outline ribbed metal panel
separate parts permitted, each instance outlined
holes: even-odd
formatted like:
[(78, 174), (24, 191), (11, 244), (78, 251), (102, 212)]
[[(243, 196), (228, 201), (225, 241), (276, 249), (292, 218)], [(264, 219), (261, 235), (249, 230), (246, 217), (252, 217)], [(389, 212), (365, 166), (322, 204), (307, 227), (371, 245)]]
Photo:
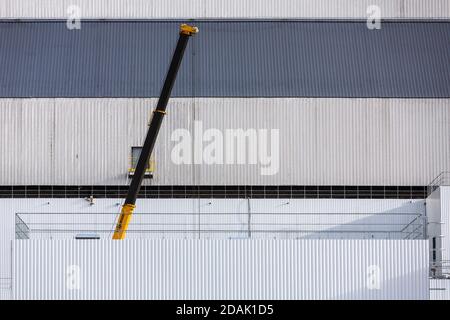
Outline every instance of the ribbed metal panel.
[(3, 0), (0, 4), (0, 17), (5, 18), (64, 18), (68, 16), (67, 9), (72, 5), (80, 6), (82, 17), (87, 18), (297, 18), (301, 17), (308, 18), (320, 18), (324, 17), (335, 18), (344, 18), (351, 17), (366, 18), (368, 6), (375, 4), (379, 6), (383, 17), (450, 17), (450, 7), (447, 0), (379, 0), (375, 2), (371, 0), (346, 0), (337, 2), (333, 0), (284, 0), (280, 1), (266, 0), (217, 0), (213, 1), (197, 0), (192, 0), (187, 3), (180, 0), (173, 1), (129, 0), (125, 2), (118, 0), (99, 0), (95, 1), (85, 0)]
[[(405, 239), (422, 238), (424, 229), (423, 222), (418, 216), (425, 215), (424, 201), (418, 201), (376, 200), (367, 201), (361, 200), (349, 201), (333, 199), (325, 200), (299, 200), (272, 199), (268, 200), (250, 200), (251, 214), (251, 224), (252, 238), (274, 238), (339, 239)], [(407, 229), (407, 224), (415, 224)], [(267, 229), (269, 232), (260, 232)], [(277, 229), (279, 232), (270, 232)], [(217, 200), (212, 200), (213, 205)]]
[[(295, 200), (279, 199), (275, 200), (239, 199), (140, 199), (137, 203), (136, 213), (132, 220), (127, 238), (131, 239), (142, 238), (226, 239), (231, 238), (288, 239), (305, 238), (322, 239), (327, 238), (358, 239), (362, 238), (395, 239), (413, 238), (416, 234), (409, 234), (410, 229), (399, 232), (417, 216), (425, 213), (424, 201), (344, 199), (315, 199)], [(110, 239), (115, 220), (120, 210), (121, 199), (97, 199), (93, 206), (83, 199), (0, 199), (0, 206), (2, 210), (2, 223), (0, 227), (0, 278), (12, 279), (12, 242), (16, 237), (15, 233), (16, 213), (22, 213), (18, 216), (26, 223), (31, 230), (30, 236), (34, 239), (73, 239), (78, 233), (96, 233), (103, 239)], [(188, 230), (185, 232), (150, 232), (153, 230)], [(251, 235), (247, 234), (249, 218), (251, 225)], [(310, 232), (297, 232), (307, 228)], [(224, 233), (216, 230), (229, 230)], [(382, 229), (386, 232), (375, 232)], [(156, 214), (150, 217), (149, 213)]]
[[(138, 99), (134, 100), (116, 99), (77, 99), (9, 100), (1, 100), (2, 110), (0, 114), (2, 148), (0, 184), (54, 184), (55, 180), (60, 180), (62, 184), (72, 181), (76, 184), (90, 183), (96, 181), (100, 184), (127, 184), (130, 159), (131, 146), (140, 146), (146, 133), (148, 120), (157, 99)], [(166, 175), (164, 180), (174, 184), (182, 183), (190, 184), (192, 175), (189, 166), (171, 166), (170, 151), (167, 147), (170, 143), (170, 134), (174, 129), (187, 127), (191, 118), (189, 104), (172, 101), (170, 107), (171, 121), (163, 123), (163, 132), (158, 138), (159, 145), (155, 151), (155, 155), (158, 159), (156, 170), (170, 169), (172, 176)], [(162, 180), (155, 177), (155, 184)]]
[(450, 279), (430, 279), (430, 300), (450, 300)]
[(429, 218), (428, 233), (431, 240), (430, 241), (430, 250), (433, 250), (433, 241), (435, 244), (436, 253), (430, 256), (430, 262), (434, 262), (438, 267), (438, 272), (440, 273), (449, 274), (450, 250), (450, 231), (449, 227), (450, 221), (450, 186), (440, 186), (429, 195), (426, 200), (427, 204), (427, 215)]
[(14, 213), (15, 211), (14, 206), (17, 202), (6, 200), (0, 200), (1, 205), (0, 206), (1, 210), (0, 213), (4, 222), (0, 224), (0, 291), (10, 289), (12, 273), (12, 242), (15, 238), (14, 221)]
[[(43, 184), (50, 184), (54, 173), (55, 149), (55, 110), (54, 101), (48, 100), (3, 100), (0, 114), (1, 132), (2, 139), (1, 148), (2, 155), (0, 158), (1, 170), (0, 181), (7, 181), (8, 172), (14, 172), (20, 165), (23, 176), (31, 176), (39, 172), (47, 172), (40, 178)], [(40, 154), (44, 157), (38, 160)], [(32, 183), (33, 179), (29, 181)]]
[[(447, 40), (450, 36), (450, 22), (385, 22), (380, 30), (368, 30), (365, 21), (194, 21), (202, 32), (190, 41), (172, 96), (185, 97), (391, 97), (427, 98), (450, 97), (450, 44)], [(179, 22), (143, 21), (84, 21), (80, 30), (67, 30), (65, 21), (15, 22), (0, 22), (0, 69), (0, 97), (158, 97), (176, 40)]]
[[(445, 99), (335, 99), (253, 98), (249, 99), (175, 98), (170, 101), (167, 115), (157, 142), (155, 154), (156, 168), (154, 179), (144, 182), (159, 185), (386, 185), (426, 185), (441, 172), (450, 169), (450, 101)], [(144, 138), (150, 114), (157, 99), (0, 99), (0, 152), (0, 185), (126, 185), (131, 146), (139, 146)], [(201, 121), (204, 129), (217, 128), (224, 134), (226, 129), (279, 129), (279, 170), (273, 175), (261, 175), (261, 165), (175, 164), (171, 158), (172, 149), (178, 143), (170, 139), (174, 130), (184, 128), (194, 135), (194, 121)]]
[[(450, 260), (450, 201), (450, 186), (439, 186), (440, 192), (440, 198), (441, 220), (441, 230), (442, 254), (442, 260), (445, 261), (445, 264), (448, 264)], [(447, 272), (449, 270), (444, 270)]]
[(216, 169), (221, 169), (220, 180), (223, 184), (232, 184), (237, 182), (233, 177), (239, 177), (243, 183), (256, 184), (270, 184), (276, 181), (280, 184), (307, 184), (388, 185), (396, 181), (398, 185), (419, 184), (427, 185), (439, 172), (446, 170), (450, 156), (450, 146), (448, 142), (450, 135), (450, 112), (448, 100), (321, 99), (252, 99), (234, 100), (209, 99), (196, 101), (196, 109), (204, 126), (223, 130), (227, 128), (264, 128), (280, 130), (280, 172), (273, 176), (262, 176), (260, 166), (200, 166), (196, 172), (197, 183), (213, 184)]
[[(391, 200), (350, 200), (326, 199), (294, 200), (278, 199), (274, 200), (238, 199), (147, 199), (138, 201), (138, 207), (129, 229), (129, 238), (236, 238), (261, 238), (294, 239), (298, 238), (387, 239), (406, 239), (423, 238), (424, 229), (423, 220), (418, 216), (425, 216), (424, 201)], [(17, 213), (21, 223), (29, 230), (27, 237), (34, 239), (73, 239), (78, 233), (96, 233), (102, 238), (110, 238), (120, 207), (116, 204), (121, 203), (121, 199), (97, 199), (95, 205), (91, 206), (83, 199), (15, 199), (1, 201), (7, 204), (14, 203), (14, 208), (5, 213), (5, 225), (11, 230), (17, 222), (13, 217)], [(8, 241), (14, 238), (10, 231)]]
[(0, 300), (11, 300), (12, 298), (12, 290), (10, 289), (0, 289)]
[[(38, 241), (24, 240), (15, 242), (14, 257), (15, 276), (13, 291), (14, 299), (425, 299), (429, 299), (428, 262), (428, 249), (426, 241), (393, 241), (371, 240), (366, 241), (334, 240), (304, 240), (300, 241), (276, 240), (134, 240), (120, 242), (104, 241)], [(373, 270), (371, 266), (376, 266), (380, 280), (378, 289), (373, 289)], [(79, 275), (80, 289), (73, 289), (73, 277)], [(76, 265), (76, 275), (68, 267)]]

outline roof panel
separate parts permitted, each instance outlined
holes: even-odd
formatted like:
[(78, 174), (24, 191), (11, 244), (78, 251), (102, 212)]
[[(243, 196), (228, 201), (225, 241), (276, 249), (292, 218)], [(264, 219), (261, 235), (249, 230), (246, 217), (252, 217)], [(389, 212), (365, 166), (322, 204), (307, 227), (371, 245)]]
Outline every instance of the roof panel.
[[(208, 97), (417, 97), (439, 98), (450, 97), (450, 22), (400, 21), (383, 21), (381, 30), (368, 30), (365, 21), (196, 21), (201, 33), (190, 41), (172, 96), (185, 97), (195, 96)], [(67, 30), (65, 21), (0, 21), (0, 97), (158, 97), (176, 41), (179, 21), (89, 21), (82, 21), (80, 30)]]
[(80, 13), (83, 18), (140, 18), (144, 19), (155, 18), (164, 19), (177, 18), (297, 18), (366, 18), (371, 6), (377, 5), (380, 9), (383, 18), (450, 18), (450, 4), (448, 0), (338, 0), (244, 0), (216, 0), (212, 1), (204, 0), (192, 0), (188, 2), (181, 0), (162, 1), (158, 0), (53, 0), (0, 0), (0, 17), (13, 19), (22, 18), (57, 18), (64, 19), (69, 16), (73, 6), (79, 7)]

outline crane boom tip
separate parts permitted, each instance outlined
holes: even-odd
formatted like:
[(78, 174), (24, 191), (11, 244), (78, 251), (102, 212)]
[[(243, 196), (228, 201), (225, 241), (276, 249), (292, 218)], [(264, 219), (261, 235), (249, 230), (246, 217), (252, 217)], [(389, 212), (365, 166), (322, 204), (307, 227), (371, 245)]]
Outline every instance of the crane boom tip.
[(199, 29), (197, 27), (188, 25), (186, 24), (181, 24), (180, 27), (180, 33), (186, 35), (191, 36), (197, 33), (198, 33)]

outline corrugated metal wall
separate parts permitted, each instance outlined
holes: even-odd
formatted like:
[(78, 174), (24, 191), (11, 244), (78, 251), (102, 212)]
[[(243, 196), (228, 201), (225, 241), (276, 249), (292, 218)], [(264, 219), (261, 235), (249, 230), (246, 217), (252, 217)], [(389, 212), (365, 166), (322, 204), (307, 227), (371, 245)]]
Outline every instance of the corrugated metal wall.
[(12, 292), (11, 289), (6, 289), (8, 290), (0, 290), (0, 300), (10, 300), (12, 299), (11, 292)]
[[(364, 21), (218, 21), (193, 21), (201, 30), (199, 35), (190, 40), (172, 94), (175, 97), (290, 97), (450, 98), (450, 42), (450, 22), (403, 21), (385, 22), (380, 30), (370, 30)], [(176, 41), (180, 22), (166, 21), (85, 21), (80, 30), (68, 30), (65, 22), (0, 22), (0, 97), (9, 98), (34, 97), (145, 97), (158, 97)]]
[[(422, 238), (424, 231), (423, 217), (425, 212), (423, 201), (388, 200), (340, 200), (332, 199), (316, 200), (278, 199), (274, 200), (240, 199), (156, 199), (138, 201), (138, 209), (129, 227), (128, 238), (186, 238), (190, 239), (203, 238), (260, 238), (295, 239), (299, 238), (364, 239), (409, 239)], [(120, 199), (97, 199), (95, 206), (91, 206), (83, 199), (65, 200), (51, 199), (49, 206), (46, 199), (30, 199), (29, 201), (15, 200), (3, 200), (8, 203), (15, 203), (15, 209), (10, 208), (5, 214), (10, 216), (8, 222), (10, 227), (12, 218), (16, 212), (24, 226), (21, 230), (29, 230), (29, 237), (33, 239), (72, 239), (79, 233), (94, 233), (105, 239), (110, 239), (119, 208)]]
[(430, 279), (430, 300), (450, 300), (450, 279)]
[[(131, 232), (126, 236), (131, 239), (166, 238), (209, 239), (248, 238), (248, 208), (251, 213), (251, 230), (261, 230), (250, 234), (252, 238), (281, 239), (311, 238), (315, 239), (326, 238), (358, 239), (362, 238), (389, 239), (405, 239), (408, 233), (390, 232), (377, 233), (372, 230), (401, 230), (416, 217), (420, 214), (424, 215), (425, 207), (423, 201), (394, 200), (376, 199), (290, 199), (288, 204), (286, 199), (263, 200), (259, 199), (235, 199), (142, 199), (137, 202), (136, 214), (130, 226)], [(12, 279), (12, 241), (16, 238), (15, 234), (16, 212), (32, 228), (31, 237), (45, 239), (73, 239), (77, 233), (96, 233), (106, 240), (111, 237), (115, 218), (121, 210), (119, 205), (123, 199), (97, 199), (95, 205), (91, 205), (83, 199), (0, 199), (2, 221), (0, 231), (0, 279)], [(164, 229), (164, 225), (170, 230), (175, 229), (202, 230), (202, 232), (148, 232), (149, 229)], [(213, 229), (223, 229), (236, 230), (240, 232), (204, 232)], [(284, 232), (288, 230), (301, 230), (307, 228), (313, 232)], [(146, 213), (156, 213), (151, 220)], [(330, 232), (345, 230), (349, 230), (345, 232)], [(73, 231), (82, 229), (91, 231)], [(80, 213), (88, 214), (81, 217)], [(270, 232), (276, 229), (280, 232)], [(260, 232), (265, 229), (269, 231)], [(53, 230), (64, 230), (59, 232)]]
[[(440, 265), (442, 260), (442, 255), (444, 251), (441, 250), (443, 243), (445, 247), (447, 245), (442, 241), (446, 239), (441, 237), (443, 233), (443, 226), (446, 230), (446, 224), (442, 225), (442, 221), (441, 196), (441, 189), (437, 188), (426, 198), (426, 202), (427, 228), (427, 234), (430, 240), (429, 242), (430, 250), (430, 264), (435, 264)], [(433, 240), (435, 243), (435, 247), (436, 251), (433, 255)], [(439, 276), (442, 270), (442, 269), (437, 271)], [(433, 261), (433, 256), (435, 257), (435, 261)]]
[(42, 241), (20, 240), (15, 242), (14, 253), (14, 275), (13, 294), (15, 299), (425, 299), (429, 299), (428, 262), (428, 241), (398, 241), (376, 240), (361, 241), (341, 240), (143, 240), (130, 240), (121, 242), (101, 241)]
[(68, 16), (68, 9), (70, 5), (76, 5), (80, 7), (82, 16), (86, 18), (294, 18), (303, 17), (307, 18), (338, 17), (354, 17), (363, 18), (367, 16), (367, 8), (372, 5), (378, 5), (381, 9), (382, 17), (450, 17), (450, 7), (447, 0), (356, 0), (342, 0), (338, 2), (334, 0), (284, 0), (280, 1), (266, 0), (217, 0), (213, 1), (205, 0), (192, 0), (187, 2), (179, 0), (173, 1), (137, 0), (129, 0), (125, 3), (120, 0), (18, 0), (2, 0), (0, 4), (0, 17), (5, 18), (64, 18)]
[[(426, 185), (441, 172), (450, 169), (450, 101), (446, 99), (284, 99), (179, 98), (170, 100), (168, 112), (155, 148), (156, 172), (153, 180), (144, 182), (159, 185), (390, 185)], [(126, 185), (131, 146), (140, 146), (147, 130), (147, 122), (157, 99), (0, 99), (0, 153), (0, 185)], [(172, 149), (178, 143), (170, 140), (174, 129), (186, 128), (194, 135), (194, 121), (202, 121), (203, 129), (218, 128), (223, 134), (225, 129), (279, 129), (279, 171), (273, 175), (261, 175), (262, 165), (175, 164), (171, 158)]]
[[(450, 227), (449, 229), (450, 221), (450, 186), (440, 186), (429, 195), (426, 200), (427, 206), (427, 213), (429, 226), (428, 227), (428, 232), (430, 239), (434, 238), (436, 243), (436, 264), (442, 268), (438, 268), (438, 273), (442, 272), (446, 274), (450, 273), (449, 267), (450, 261)], [(430, 250), (432, 250), (432, 241), (430, 240)], [(432, 258), (430, 255), (430, 259), (432, 262)]]
[[(450, 260), (450, 186), (439, 186), (440, 192), (440, 197), (441, 205), (440, 203), (441, 215), (442, 222), (441, 229), (442, 255), (442, 260), (445, 261), (445, 265), (449, 266)], [(446, 273), (450, 272), (447, 268)]]

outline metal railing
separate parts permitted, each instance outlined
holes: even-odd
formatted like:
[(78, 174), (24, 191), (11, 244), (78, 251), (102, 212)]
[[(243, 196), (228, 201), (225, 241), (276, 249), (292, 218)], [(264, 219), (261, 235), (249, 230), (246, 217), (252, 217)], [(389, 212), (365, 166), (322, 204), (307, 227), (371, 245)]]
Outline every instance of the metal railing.
[(405, 232), (407, 236), (403, 239), (416, 239), (422, 236), (422, 238), (426, 238), (426, 234), (427, 222), (426, 217), (425, 217), (420, 214), (419, 215), (409, 222), (405, 227), (401, 229), (401, 232)]
[(450, 260), (440, 260), (442, 261), (434, 262), (430, 263), (430, 270), (431, 276), (432, 278), (441, 279), (450, 279)]
[[(441, 278), (450, 279), (450, 260), (438, 260), (430, 263), (430, 274), (432, 278), (437, 278), (437, 279)], [(428, 196), (437, 189), (442, 186), (450, 186), (450, 171), (443, 171), (431, 181), (427, 187), (427, 194)], [(442, 218), (441, 216), (440, 221), (430, 221), (429, 224), (443, 224)], [(441, 244), (444, 236), (441, 236)], [(438, 248), (434, 250), (442, 250), (442, 248)], [(433, 252), (429, 253), (433, 255)]]
[(439, 187), (442, 186), (449, 186), (450, 184), (450, 171), (443, 171), (431, 181), (427, 187), (427, 194), (429, 195)]
[(15, 219), (15, 229), (16, 239), (29, 239), (30, 230), (27, 224), (21, 219), (19, 215), (16, 214)]
[(8, 277), (0, 277), (0, 290), (10, 290), (12, 287), (12, 278)]
[[(190, 238), (203, 237), (213, 238), (218, 237), (263, 238), (297, 238), (362, 239), (421, 239), (425, 238), (426, 219), (421, 214), (415, 213), (258, 213), (136, 213), (128, 231), (129, 236), (142, 238), (149, 237), (186, 237)], [(97, 234), (101, 238), (110, 238), (117, 214), (113, 213), (16, 213), (16, 239), (43, 238), (74, 238), (79, 234)]]

